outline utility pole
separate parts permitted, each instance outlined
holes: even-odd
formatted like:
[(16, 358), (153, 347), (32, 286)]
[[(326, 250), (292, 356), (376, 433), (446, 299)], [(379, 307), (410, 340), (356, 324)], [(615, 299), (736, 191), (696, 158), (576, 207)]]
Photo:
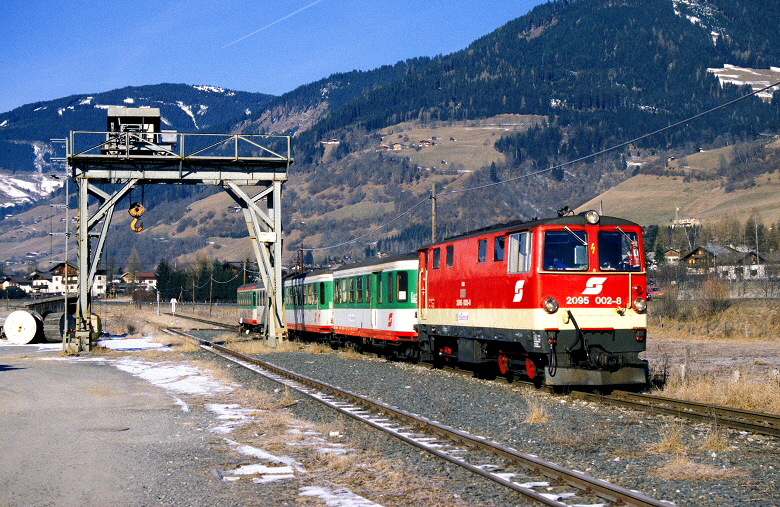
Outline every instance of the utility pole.
[(432, 226), (431, 235), (431, 240), (434, 244), (437, 240), (437, 203), (436, 188), (436, 184), (434, 181), (432, 184), (431, 200), (432, 202), (432, 221), (431, 228)]

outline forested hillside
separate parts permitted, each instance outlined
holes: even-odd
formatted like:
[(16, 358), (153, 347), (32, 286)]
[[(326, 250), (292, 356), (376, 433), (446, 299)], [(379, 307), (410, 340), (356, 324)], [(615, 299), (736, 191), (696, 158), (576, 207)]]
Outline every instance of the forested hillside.
[[(765, 4), (752, 0), (680, 3), (667, 0), (555, 1), (539, 7), (452, 55), (407, 60), (403, 75), (324, 112), (321, 120), (296, 137), (296, 175), (314, 185), (295, 186), (297, 199), (288, 200), (294, 219), (288, 247), (332, 245), (345, 236), (358, 236), (393, 213), (334, 215), (336, 208), (351, 209), (350, 202), (359, 198), (391, 203), (394, 213), (418, 204), (435, 180), (448, 191), (514, 180), (509, 184), (459, 194), (453, 202), (441, 198), (440, 227), (450, 234), (508, 219), (547, 215), (564, 204), (576, 206), (643, 169), (641, 163), (627, 172), (628, 149), (525, 178), (521, 177), (595, 153), (701, 113), (749, 93), (749, 87), (724, 86), (706, 69), (725, 65), (766, 66), (780, 62), (780, 35), (776, 20), (767, 20)], [(397, 157), (377, 157), (374, 147), (388, 138), (389, 127), (407, 122), (425, 125), (469, 125), (476, 120), (506, 113), (542, 115), (546, 120), (528, 129), (511, 129), (495, 141), (494, 148), (506, 157), (501, 161), (455, 175), (444, 169), (399, 164)], [(635, 152), (649, 158), (754, 140), (759, 134), (776, 132), (780, 126), (780, 94), (769, 104), (755, 97), (635, 144)], [(393, 227), (389, 238), (364, 250), (415, 247), (428, 236), (420, 231), (430, 215), (423, 205), (400, 227)], [(375, 180), (392, 181), (393, 185), (354, 192)], [(340, 218), (335, 229), (319, 219), (324, 212)], [(339, 139), (339, 147), (327, 153), (319, 140)], [(727, 176), (731, 185), (741, 185), (743, 170)]]
[[(303, 247), (318, 261), (402, 251), (419, 246), (430, 238), (430, 195), (433, 183), (438, 184), (438, 237), (509, 220), (548, 216), (564, 205), (576, 207), (633, 176), (670, 171), (664, 162), (671, 158), (738, 143), (747, 157), (726, 160), (715, 173), (681, 172), (682, 178), (706, 178), (732, 190), (746, 189), (767, 165), (755, 142), (780, 132), (780, 94), (776, 91), (770, 103), (753, 96), (688, 123), (596, 157), (592, 155), (738, 99), (751, 91), (749, 86), (722, 85), (709, 69), (731, 65), (760, 68), (780, 65), (780, 21), (775, 0), (559, 0), (544, 4), (453, 54), (410, 59), (373, 70), (338, 73), (275, 98), (208, 88), (165, 85), (119, 90), (93, 98), (91, 104), (124, 102), (134, 92), (132, 105), (164, 105), (163, 115), (177, 130), (212, 129), (250, 133), (292, 133), (295, 160), (283, 196), (286, 256)], [(138, 241), (145, 256), (182, 256), (195, 251), (232, 260), (243, 260), (245, 252), (228, 249), (233, 239), (246, 236), (245, 223), (224, 208), (211, 213), (218, 226), (209, 223), (208, 211), (192, 211), (180, 201), (186, 192), (179, 189), (149, 190), (148, 238)], [(27, 138), (43, 126), (51, 130), (66, 114), (69, 124), (102, 126), (103, 112), (76, 96), (41, 105), (33, 104), (0, 116), (0, 143), (6, 143), (8, 156), (22, 156)], [(122, 257), (128, 231), (107, 243), (106, 253)], [(205, 109), (194, 107), (210, 96), (219, 99)]]

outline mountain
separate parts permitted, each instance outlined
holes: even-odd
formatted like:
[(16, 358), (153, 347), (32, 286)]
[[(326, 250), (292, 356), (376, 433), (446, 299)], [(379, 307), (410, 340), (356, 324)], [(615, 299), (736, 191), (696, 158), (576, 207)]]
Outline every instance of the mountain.
[[(49, 144), (51, 139), (67, 137), (69, 130), (104, 130), (106, 126), (106, 111), (109, 106), (140, 107), (160, 107), (163, 129), (177, 130), (185, 132), (206, 131), (218, 131), (228, 128), (255, 112), (263, 110), (273, 96), (264, 94), (235, 91), (211, 86), (192, 86), (180, 84), (161, 84), (123, 88), (102, 93), (74, 95), (59, 99), (25, 105), (0, 115), (0, 169), (15, 171), (34, 171), (41, 172), (46, 169), (51, 151)], [(45, 156), (40, 156), (41, 149)]]
[[(329, 247), (363, 235), (359, 242), (315, 252), (316, 259), (408, 250), (429, 239), (429, 196), (434, 182), (438, 189), (439, 237), (511, 219), (550, 215), (563, 205), (577, 206), (630, 179), (657, 171), (662, 160), (752, 141), (780, 131), (780, 96), (751, 97), (675, 128), (590, 159), (592, 155), (735, 100), (752, 90), (713, 69), (767, 69), (780, 63), (780, 27), (771, 5), (757, 0), (560, 0), (541, 5), (457, 52), (432, 58), (415, 58), (370, 71), (335, 74), (277, 97), (167, 85), (116, 90), (107, 96), (79, 96), (26, 106), (0, 116), (0, 165), (18, 171), (32, 165), (29, 146), (75, 129), (102, 128), (99, 105), (123, 103), (161, 107), (172, 128), (294, 134), (294, 162), (284, 195), (285, 248), (291, 254), (298, 248)], [(149, 236), (159, 238), (147, 251), (166, 255), (194, 251), (238, 261), (244, 253), (233, 241), (247, 232), (222, 201), (211, 210), (178, 204), (177, 189), (157, 193), (148, 209), (167, 202), (156, 223), (147, 224)], [(757, 173), (743, 171), (729, 163), (711, 177), (715, 186), (744, 187)], [(120, 257), (120, 245), (106, 250)], [(159, 244), (180, 245), (160, 252)], [(208, 225), (216, 217), (220, 227)]]

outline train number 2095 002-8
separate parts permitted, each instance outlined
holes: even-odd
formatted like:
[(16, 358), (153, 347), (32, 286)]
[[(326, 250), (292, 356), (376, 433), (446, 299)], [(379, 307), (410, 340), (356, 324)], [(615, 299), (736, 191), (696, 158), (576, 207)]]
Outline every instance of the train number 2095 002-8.
[[(598, 296), (594, 298), (594, 303), (598, 305), (622, 305), (622, 298), (618, 297), (614, 298), (606, 296)], [(566, 296), (566, 305), (585, 305), (590, 304), (590, 296)]]

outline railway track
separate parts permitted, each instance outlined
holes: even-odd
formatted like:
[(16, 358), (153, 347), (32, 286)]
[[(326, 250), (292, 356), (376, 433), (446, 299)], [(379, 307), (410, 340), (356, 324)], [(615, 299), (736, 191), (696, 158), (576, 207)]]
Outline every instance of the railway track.
[[(620, 487), (519, 451), (380, 402), (295, 373), (285, 369), (236, 352), (227, 348), (180, 331), (168, 329), (168, 333), (183, 336), (196, 341), (204, 349), (308, 396), (340, 413), (362, 422), (429, 453), (545, 505), (562, 507), (576, 503), (668, 507), (673, 503), (652, 498), (642, 493)], [(485, 458), (501, 462), (485, 464)]]
[(580, 392), (571, 392), (572, 396), (580, 399), (618, 406), (626, 407), (649, 412), (667, 414), (698, 421), (713, 421), (722, 426), (773, 436), (780, 437), (780, 416), (713, 405), (687, 401), (652, 395), (619, 391), (615, 391), (610, 396)]
[(178, 318), (182, 318), (199, 322), (222, 328), (231, 330), (238, 331), (238, 325), (219, 322), (181, 314), (182, 313), (173, 314), (168, 312), (164, 312), (165, 315), (170, 315)]
[[(697, 421), (713, 422), (721, 426), (780, 438), (780, 416), (764, 413), (730, 408), (721, 406), (688, 401), (641, 393), (634, 393), (623, 391), (615, 391), (609, 395), (603, 395), (579, 391), (573, 391), (568, 394), (578, 399), (634, 409), (654, 413), (666, 414)], [(220, 327), (238, 330), (236, 326), (188, 316), (176, 315), (181, 317)], [(471, 375), (474, 373), (453, 368), (453, 372)]]

